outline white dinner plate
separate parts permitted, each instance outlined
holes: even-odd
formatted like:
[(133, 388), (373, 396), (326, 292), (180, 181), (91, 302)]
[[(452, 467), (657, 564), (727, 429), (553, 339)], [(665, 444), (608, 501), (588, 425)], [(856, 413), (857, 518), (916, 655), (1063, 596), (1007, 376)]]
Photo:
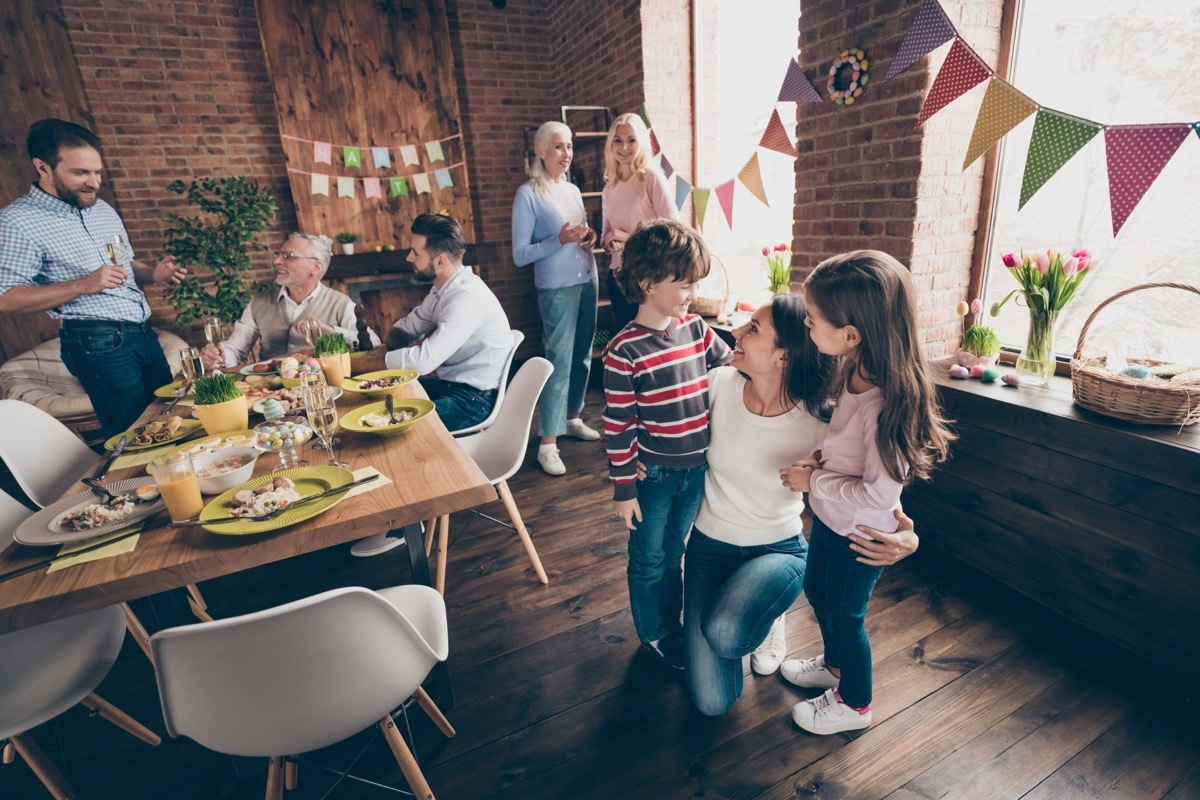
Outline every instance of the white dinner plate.
[[(34, 546), (59, 545), (99, 536), (128, 526), (133, 523), (143, 520), (166, 507), (162, 498), (135, 506), (128, 515), (93, 528), (77, 531), (62, 528), (59, 522), (63, 516), (91, 504), (102, 502), (102, 496), (88, 490), (64, 498), (29, 517), (14, 531), (14, 539), (19, 543)], [(141, 477), (103, 484), (106, 488), (116, 494), (132, 492), (137, 488), (154, 482), (153, 477)]]

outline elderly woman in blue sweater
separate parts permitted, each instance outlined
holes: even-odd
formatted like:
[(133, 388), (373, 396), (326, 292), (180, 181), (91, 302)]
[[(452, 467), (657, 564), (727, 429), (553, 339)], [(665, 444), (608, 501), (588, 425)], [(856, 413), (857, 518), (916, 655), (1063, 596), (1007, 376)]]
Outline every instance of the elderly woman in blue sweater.
[(564, 124), (552, 121), (541, 125), (533, 141), (536, 156), (530, 170), (531, 179), (518, 189), (513, 205), (512, 228), (513, 260), (519, 268), (533, 263), (540, 315), (543, 322), (543, 348), (554, 369), (542, 393), (539, 420), (540, 445), (537, 460), (542, 469), (550, 475), (561, 475), (566, 472), (557, 447), (557, 436), (565, 435), (586, 440), (599, 440), (600, 433), (584, 424), (581, 417), (590, 369), (596, 322), (598, 288), (597, 271), (592, 249), (597, 233), (588, 227), (581, 194), (566, 178), (573, 156), (572, 131)]

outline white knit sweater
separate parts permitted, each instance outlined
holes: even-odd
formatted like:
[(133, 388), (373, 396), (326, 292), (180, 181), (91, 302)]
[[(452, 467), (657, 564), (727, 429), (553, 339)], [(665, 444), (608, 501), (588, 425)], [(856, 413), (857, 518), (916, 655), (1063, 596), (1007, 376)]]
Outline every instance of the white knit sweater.
[(807, 414), (802, 405), (779, 417), (763, 417), (752, 414), (745, 406), (743, 395), (746, 379), (735, 368), (726, 366), (709, 372), (710, 414), (710, 441), (703, 501), (694, 526), (710, 538), (745, 548), (789, 539), (802, 531), (800, 515), (804, 507), (803, 495), (789, 490), (780, 483), (778, 470), (810, 456), (821, 446), (827, 425)]

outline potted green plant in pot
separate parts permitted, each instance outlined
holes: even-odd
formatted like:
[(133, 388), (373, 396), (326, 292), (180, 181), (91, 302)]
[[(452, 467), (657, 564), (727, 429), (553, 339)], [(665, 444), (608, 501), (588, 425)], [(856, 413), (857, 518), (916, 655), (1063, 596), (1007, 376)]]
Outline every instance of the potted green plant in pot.
[(248, 428), (249, 411), (246, 399), (243, 393), (237, 386), (234, 377), (227, 374), (215, 373), (211, 375), (198, 377), (194, 383), (194, 397), (196, 413), (209, 436)]
[(194, 180), (189, 183), (177, 180), (168, 185), (168, 191), (185, 196), (189, 203), (199, 209), (199, 214), (184, 216), (171, 213), (164, 215), (167, 224), (165, 251), (187, 267), (190, 275), (169, 291), (168, 300), (177, 313), (177, 318), (182, 325), (207, 317), (214, 317), (225, 323), (233, 323), (245, 309), (250, 288), (251, 251), (268, 249), (255, 240), (256, 235), (268, 228), (275, 215), (276, 205), (272, 193), (252, 179), (239, 176), (230, 178)]
[(320, 363), (329, 387), (340, 387), (351, 371), (349, 348), (343, 335), (336, 334), (323, 334), (319, 336), (314, 348), (314, 355)]
[(357, 234), (350, 232), (341, 232), (335, 235), (336, 241), (341, 245), (343, 254), (349, 255), (354, 253), (354, 243), (360, 238)]
[[(973, 324), (967, 329), (962, 338), (960, 348), (954, 357), (958, 364), (968, 368), (977, 365), (985, 367), (993, 366), (1001, 350), (1001, 344), (999, 338), (993, 329), (985, 325)], [(961, 316), (965, 316), (969, 312), (977, 318), (982, 310), (981, 300), (977, 299), (968, 304), (961, 302), (958, 309)]]

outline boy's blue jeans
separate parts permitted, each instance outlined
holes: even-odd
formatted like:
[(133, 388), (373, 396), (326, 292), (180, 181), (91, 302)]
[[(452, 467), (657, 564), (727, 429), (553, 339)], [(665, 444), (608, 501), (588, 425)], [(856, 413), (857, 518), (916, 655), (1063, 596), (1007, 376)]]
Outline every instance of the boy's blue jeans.
[(639, 639), (645, 642), (657, 641), (670, 634), (680, 634), (683, 597), (682, 564), (686, 538), (701, 503), (707, 464), (686, 468), (672, 468), (646, 463), (646, 477), (638, 482), (638, 498), (642, 519), (629, 534), (629, 559), (627, 573), (632, 617)]
[(857, 562), (858, 555), (849, 546), (851, 540), (832, 531), (814, 513), (807, 570), (804, 582), (804, 591), (815, 613), (824, 641), (824, 660), (827, 666), (838, 668), (842, 673), (838, 690), (843, 701), (855, 709), (870, 704), (872, 697), (872, 666), (870, 644), (865, 630), (864, 619), (870, 595), (883, 569)]

